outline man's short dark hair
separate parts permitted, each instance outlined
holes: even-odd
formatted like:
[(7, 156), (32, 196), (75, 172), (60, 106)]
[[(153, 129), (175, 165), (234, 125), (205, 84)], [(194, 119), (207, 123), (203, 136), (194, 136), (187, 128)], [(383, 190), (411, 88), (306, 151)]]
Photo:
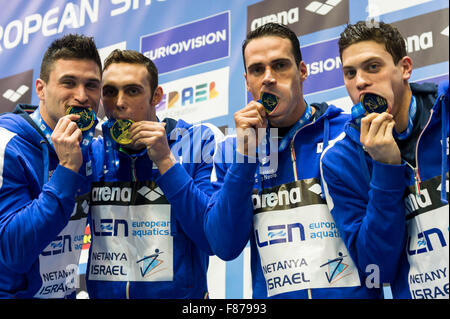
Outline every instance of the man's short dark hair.
[(156, 65), (148, 58), (139, 52), (132, 50), (123, 50), (117, 49), (112, 51), (109, 56), (105, 59), (103, 71), (106, 70), (109, 65), (116, 63), (122, 63), (139, 64), (145, 66), (148, 72), (148, 77), (152, 94), (153, 94), (156, 89), (158, 85), (158, 71)]
[(53, 41), (45, 53), (41, 64), (40, 77), (44, 82), (48, 82), (52, 66), (55, 61), (62, 59), (92, 60), (98, 65), (100, 74), (102, 70), (101, 60), (93, 38), (82, 35), (74, 34), (69, 34)]
[(374, 41), (381, 44), (384, 44), (386, 51), (390, 53), (396, 65), (403, 57), (407, 55), (405, 42), (403, 37), (400, 33), (397, 28), (389, 24), (383, 22), (369, 23), (366, 21), (360, 21), (356, 23), (348, 25), (344, 31), (340, 34), (340, 38), (338, 43), (340, 56), (342, 60), (342, 52), (348, 47), (353, 44), (364, 41)]
[(302, 60), (300, 45), (297, 35), (291, 30), (287, 27), (283, 25), (276, 23), (267, 23), (248, 33), (244, 42), (242, 46), (242, 52), (244, 63), (244, 67), (246, 70), (246, 64), (244, 52), (248, 43), (254, 39), (263, 37), (268, 36), (274, 36), (288, 39), (291, 43), (293, 56), (294, 56), (297, 67)]

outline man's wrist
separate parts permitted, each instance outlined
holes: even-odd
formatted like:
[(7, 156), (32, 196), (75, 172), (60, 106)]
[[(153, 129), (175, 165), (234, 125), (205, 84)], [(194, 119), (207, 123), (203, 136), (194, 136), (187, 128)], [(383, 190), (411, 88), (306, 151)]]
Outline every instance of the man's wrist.
[(155, 165), (157, 166), (161, 175), (162, 175), (173, 166), (176, 162), (175, 158), (171, 152), (169, 156), (157, 161), (155, 161)]
[(81, 166), (75, 164), (63, 163), (60, 162), (59, 165), (71, 170), (76, 173), (80, 173), (79, 172)]

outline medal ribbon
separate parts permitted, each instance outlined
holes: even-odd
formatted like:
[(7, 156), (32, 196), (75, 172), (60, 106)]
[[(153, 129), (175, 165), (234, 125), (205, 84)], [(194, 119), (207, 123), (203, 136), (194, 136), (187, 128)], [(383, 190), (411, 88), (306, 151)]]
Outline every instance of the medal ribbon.
[[(290, 142), (291, 160), (293, 167), (294, 180), (297, 181), (298, 181), (297, 167), (296, 163), (296, 159), (294, 143), (294, 138), (298, 131), (309, 122), (305, 121), (304, 121), (302, 125), (298, 127), (299, 128), (295, 130), (291, 140)], [(312, 113), (312, 111), (311, 107), (307, 104), (311, 113)], [(311, 114), (309, 114), (309, 119), (311, 119)]]
[(52, 147), (53, 145), (51, 139), (51, 135), (53, 131), (45, 122), (42, 118), (42, 117), (39, 111), (39, 108), (37, 108), (30, 116), (38, 127), (39, 127), (43, 134), (46, 138), (48, 142)]
[(114, 177), (119, 167), (119, 159), (116, 152), (119, 148), (119, 144), (114, 141), (110, 133), (110, 129), (114, 124), (116, 120), (114, 119), (109, 119), (103, 123), (102, 127), (105, 149), (105, 159), (106, 173), (104, 174)]
[[(303, 114), (299, 120), (291, 127), (286, 135), (282, 139), (278, 146), (278, 152), (282, 152), (286, 149), (293, 138), (298, 131), (307, 124), (309, 123), (312, 117), (312, 109), (310, 105), (306, 102), (306, 108)], [(271, 129), (269, 124), (266, 129), (266, 137), (262, 142), (257, 148), (258, 156), (263, 156), (263, 159), (268, 157), (270, 153), (275, 147), (273, 142), (273, 139), (278, 137), (269, 136)]]
[[(293, 165), (293, 169), (295, 178), (295, 180), (299, 180), (297, 178), (296, 163), (294, 145), (294, 140), (295, 136), (299, 131), (303, 127), (311, 122), (312, 116), (312, 107), (306, 102), (306, 108), (302, 116), (291, 128), (288, 132), (282, 139), (278, 147), (278, 152), (283, 152), (291, 143), (291, 157)], [(266, 135), (266, 139), (261, 146), (266, 148), (265, 155), (268, 155), (273, 148), (271, 141), (273, 137), (270, 136), (270, 131), (268, 125)], [(261, 155), (261, 149), (259, 152)]]
[(284, 136), (280, 143), (279, 148), (279, 152), (284, 151), (287, 147), (296, 133), (300, 129), (311, 120), (312, 114), (312, 110), (311, 106), (307, 103), (306, 104), (306, 108), (302, 116), (294, 125), (288, 132), (286, 136)]
[[(111, 129), (116, 121), (116, 119), (111, 118), (102, 124), (102, 129), (105, 146), (105, 165), (107, 170), (105, 174), (109, 177), (113, 178), (117, 176), (117, 174), (119, 167), (119, 161), (118, 152), (120, 151), (121, 145), (115, 141), (111, 135)], [(144, 148), (141, 153), (130, 155), (132, 158), (142, 156), (142, 155), (148, 151)]]
[(397, 133), (394, 128), (393, 134), (394, 138), (400, 140), (404, 140), (409, 137), (412, 131), (413, 127), (413, 121), (415, 117), (417, 109), (417, 107), (416, 100), (414, 96), (412, 96), (409, 108), (408, 117), (408, 125), (406, 129), (406, 130), (401, 133)]
[[(46, 138), (49, 144), (53, 147), (51, 139), (51, 135), (53, 131), (45, 122), (42, 117), (39, 111), (38, 107), (30, 116), (36, 124), (40, 129)], [(83, 153), (84, 155), (94, 136), (95, 130), (98, 120), (94, 112), (92, 112), (94, 119), (94, 123), (90, 129), (82, 132), (83, 138), (80, 144)]]

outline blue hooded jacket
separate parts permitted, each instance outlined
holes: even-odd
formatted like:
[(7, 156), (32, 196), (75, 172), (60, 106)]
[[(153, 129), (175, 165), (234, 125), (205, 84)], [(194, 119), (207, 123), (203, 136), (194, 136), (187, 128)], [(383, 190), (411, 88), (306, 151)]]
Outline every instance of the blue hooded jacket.
[(204, 298), (208, 292), (206, 274), (211, 251), (203, 230), (203, 223), (208, 202), (213, 189), (211, 182), (213, 171), (212, 159), (215, 150), (216, 138), (221, 139), (222, 134), (217, 128), (203, 124), (193, 126), (181, 120), (164, 119), (170, 148), (178, 162), (162, 175), (149, 158), (146, 149), (137, 154), (129, 154), (120, 149), (118, 144), (113, 141), (110, 134), (111, 120), (103, 124), (105, 175), (92, 187), (90, 221), (92, 241), (89, 254), (87, 273), (87, 287), (90, 298)]
[[(212, 195), (205, 226), (205, 230), (213, 252), (222, 259), (229, 260), (237, 257), (250, 239), (253, 298), (296, 298), (300, 299), (349, 298), (379, 298), (380, 289), (368, 289), (364, 284), (364, 273), (358, 273), (341, 240), (321, 193), (319, 162), (322, 149), (327, 146), (329, 140), (338, 136), (349, 116), (334, 106), (322, 103), (312, 105), (316, 108), (315, 120), (299, 129), (294, 126), (282, 137), (273, 157), (262, 157), (258, 159), (241, 155), (236, 150), (236, 138), (228, 138), (222, 143), (216, 155), (215, 161), (218, 183), (223, 188)], [(267, 146), (272, 138), (267, 134)]]
[(435, 84), (410, 84), (419, 111), (423, 119), (417, 119), (414, 128), (417, 144), (403, 150), (402, 158), (414, 159), (413, 166), (403, 159), (401, 165), (389, 165), (374, 161), (362, 148), (359, 129), (350, 121), (345, 124), (345, 132), (335, 140), (323, 154), (321, 162), (322, 176), (326, 197), (333, 216), (353, 259), (362, 272), (370, 265), (377, 265), (379, 272), (379, 283), (390, 283), (394, 298), (448, 298), (448, 203), (447, 199), (448, 185), (448, 81), (440, 86), (438, 94)]
[(6, 113), (0, 116), (0, 298), (74, 298), (75, 294), (78, 264), (87, 218), (87, 196), (82, 195), (89, 193), (90, 179), (101, 170), (93, 160), (97, 147), (102, 145), (94, 141), (84, 157), (84, 162), (78, 174), (60, 165), (53, 148), (25, 110), (34, 111), (36, 107), (25, 105), (18, 105), (13, 113)]

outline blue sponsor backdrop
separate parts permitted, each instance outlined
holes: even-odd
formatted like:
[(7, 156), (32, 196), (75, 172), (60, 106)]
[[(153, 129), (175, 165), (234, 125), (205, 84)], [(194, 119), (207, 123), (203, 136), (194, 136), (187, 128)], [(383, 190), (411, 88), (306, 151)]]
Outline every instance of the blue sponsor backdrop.
[[(194, 102), (210, 103), (208, 117), (202, 118), (201, 112), (194, 115), (199, 121), (206, 120), (220, 127), (234, 127), (233, 113), (246, 105), (248, 99), (243, 74), (241, 46), (248, 28), (269, 21), (277, 21), (287, 24), (297, 31), (302, 47), (303, 55), (310, 74), (304, 88), (307, 102), (329, 101), (347, 110), (351, 107), (344, 87), (336, 41), (348, 21), (354, 22), (372, 17), (372, 22), (382, 21), (398, 24), (406, 39), (410, 56), (421, 61), (413, 72), (412, 81), (436, 81), (448, 78), (448, 0), (323, 0), (319, 1), (303, 0), (122, 0), (75, 0), (71, 1), (55, 0), (0, 0), (0, 112), (11, 110), (15, 103), (24, 102), (38, 104), (33, 85), (39, 76), (40, 61), (47, 46), (55, 39), (66, 33), (80, 33), (93, 36), (103, 58), (115, 47), (138, 50), (154, 59), (161, 73), (160, 84), (171, 83), (170, 90), (174, 92), (186, 86), (182, 79), (208, 73), (205, 80), (210, 83), (206, 92), (208, 99), (199, 99)], [(213, 258), (210, 274), (211, 297), (228, 298), (247, 298), (251, 297), (248, 246), (243, 254), (233, 261), (225, 263)], [(195, 107), (190, 104), (175, 103), (178, 98), (175, 93), (168, 96), (164, 108), (184, 108)], [(223, 70), (219, 74), (228, 74), (228, 78), (215, 77), (215, 70)], [(196, 110), (205, 109), (197, 106)]]
[(344, 85), (338, 46), (337, 43), (337, 39), (332, 39), (320, 43), (308, 45), (302, 48), (302, 57), (307, 62), (308, 76), (308, 80), (304, 82), (304, 86), (303, 91), (305, 95), (307, 95), (315, 92), (337, 87)]
[(141, 42), (140, 51), (149, 58), (156, 63), (160, 75), (165, 73), (224, 58), (229, 57), (229, 11), (214, 16), (163, 31), (155, 34), (145, 35), (141, 37)]

